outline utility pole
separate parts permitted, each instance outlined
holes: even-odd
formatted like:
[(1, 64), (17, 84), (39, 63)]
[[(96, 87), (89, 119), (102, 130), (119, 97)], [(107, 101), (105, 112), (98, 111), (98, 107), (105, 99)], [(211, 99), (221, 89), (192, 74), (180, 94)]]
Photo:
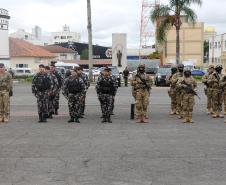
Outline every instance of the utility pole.
[(87, 24), (88, 33), (89, 53), (89, 79), (92, 83), (93, 79), (92, 69), (93, 65), (93, 53), (92, 38), (92, 29), (91, 14), (91, 4), (90, 0), (87, 0), (87, 12), (88, 26)]

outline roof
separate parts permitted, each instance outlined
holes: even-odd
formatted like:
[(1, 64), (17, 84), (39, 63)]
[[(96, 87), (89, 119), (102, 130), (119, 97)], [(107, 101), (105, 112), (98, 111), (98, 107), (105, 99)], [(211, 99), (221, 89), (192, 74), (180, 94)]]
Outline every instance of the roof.
[(52, 53), (75, 53), (75, 51), (71, 49), (67, 48), (57, 45), (50, 45), (46, 46), (42, 46), (43, 49), (47, 50)]
[[(96, 65), (110, 65), (112, 64), (112, 60), (110, 59), (93, 59), (93, 64)], [(75, 63), (81, 65), (87, 65), (89, 64), (89, 60), (63, 60), (63, 62), (68, 63)]]
[(52, 58), (56, 57), (56, 55), (44, 49), (39, 46), (34, 45), (26, 41), (19, 39), (10, 37), (9, 39), (10, 51), (10, 57), (35, 57), (48, 58)]

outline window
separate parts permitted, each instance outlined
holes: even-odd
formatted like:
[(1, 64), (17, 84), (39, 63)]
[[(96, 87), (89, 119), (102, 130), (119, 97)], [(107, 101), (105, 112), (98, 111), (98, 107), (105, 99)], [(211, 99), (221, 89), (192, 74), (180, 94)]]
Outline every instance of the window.
[(28, 68), (28, 64), (16, 64), (16, 68)]
[(73, 37), (71, 36), (67, 36), (67, 39), (71, 39)]
[(209, 45), (210, 49), (212, 49), (212, 45), (211, 41)]
[(31, 71), (29, 70), (25, 70), (25, 73), (31, 73)]
[(217, 42), (215, 42), (215, 46), (213, 47), (217, 48)]
[(218, 48), (221, 48), (221, 42), (218, 42)]
[(66, 39), (66, 36), (61, 36), (61, 39)]

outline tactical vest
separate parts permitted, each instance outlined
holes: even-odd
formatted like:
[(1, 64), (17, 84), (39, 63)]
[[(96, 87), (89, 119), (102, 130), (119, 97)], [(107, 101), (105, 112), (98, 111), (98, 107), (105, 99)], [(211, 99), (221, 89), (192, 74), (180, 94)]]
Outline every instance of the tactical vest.
[(73, 94), (77, 94), (81, 92), (82, 91), (81, 84), (79, 82), (78, 78), (70, 77), (69, 76), (68, 85), (68, 89), (69, 93)]
[(42, 92), (47, 90), (50, 89), (51, 85), (51, 81), (50, 80), (47, 76), (47, 74), (39, 74), (36, 76), (35, 85), (38, 91)]

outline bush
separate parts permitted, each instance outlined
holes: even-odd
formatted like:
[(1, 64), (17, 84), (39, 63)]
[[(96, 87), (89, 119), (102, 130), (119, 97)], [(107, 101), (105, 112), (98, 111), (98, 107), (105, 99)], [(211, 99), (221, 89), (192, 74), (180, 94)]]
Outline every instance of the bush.
[(32, 82), (33, 78), (32, 76), (25, 78), (25, 81), (28, 82)]
[(202, 80), (202, 76), (193, 76), (194, 79), (198, 81), (201, 81)]

